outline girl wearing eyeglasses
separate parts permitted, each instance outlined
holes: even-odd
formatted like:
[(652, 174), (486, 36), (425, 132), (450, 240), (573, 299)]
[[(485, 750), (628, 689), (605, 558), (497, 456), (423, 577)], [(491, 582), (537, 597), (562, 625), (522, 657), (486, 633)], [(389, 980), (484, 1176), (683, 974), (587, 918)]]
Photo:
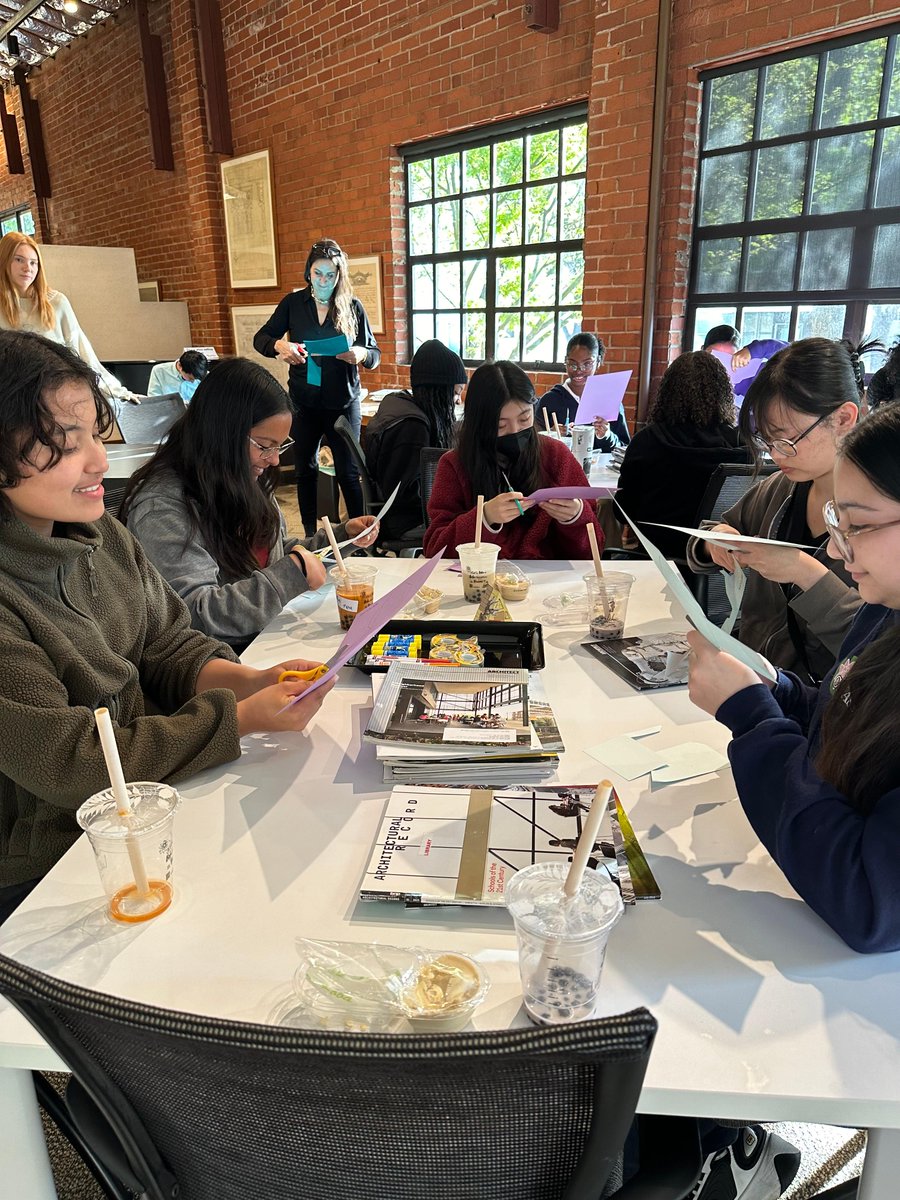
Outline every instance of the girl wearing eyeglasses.
[[(133, 475), (118, 514), (142, 544), (150, 560), (188, 606), (194, 627), (241, 649), (298, 594), (321, 587), (326, 578), (323, 564), (311, 551), (327, 543), (323, 530), (303, 541), (286, 537), (285, 522), (273, 494), (279, 478), (279, 455), (291, 445), (292, 402), (280, 384), (261, 366), (240, 357), (220, 363), (201, 383), (186, 411), (151, 460)], [(374, 541), (374, 517), (364, 515), (336, 528), (338, 540), (361, 535), (358, 545), (365, 546)]]
[(807, 686), (795, 675), (780, 672), (772, 690), (748, 668), (692, 632), (691, 699), (733, 732), (729, 754), (740, 801), (756, 833), (802, 898), (853, 948), (861, 952), (900, 950), (900, 888), (896, 882), (900, 846), (900, 742), (897, 737), (898, 681), (900, 674), (900, 406), (891, 405), (875, 413), (847, 435), (840, 448), (824, 522), (830, 538), (829, 552), (842, 560), (864, 602), (839, 653), (836, 665), (819, 688)]
[(739, 638), (779, 667), (797, 672), (806, 682), (819, 682), (829, 670), (861, 601), (841, 561), (829, 557), (823, 507), (833, 493), (833, 470), (841, 441), (856, 425), (859, 415), (859, 393), (851, 354), (845, 344), (811, 337), (794, 343), (769, 360), (755, 379), (740, 410), (739, 427), (760, 465), (767, 451), (775, 471), (752, 486), (718, 523), (705, 522), (712, 529), (799, 544), (809, 550), (775, 546), (736, 546), (732, 552), (695, 538), (688, 542), (688, 562), (695, 572), (746, 568), (747, 580), (741, 612)]
[[(579, 332), (568, 341), (564, 364), (567, 377), (539, 398), (536, 418), (540, 429), (545, 428), (545, 413), (552, 427), (553, 416), (562, 425), (573, 422), (588, 378), (595, 374), (605, 355), (605, 345), (593, 333)], [(623, 407), (612, 425), (600, 416), (594, 422), (595, 436), (594, 449), (607, 453), (620, 446), (629, 445), (630, 437)]]

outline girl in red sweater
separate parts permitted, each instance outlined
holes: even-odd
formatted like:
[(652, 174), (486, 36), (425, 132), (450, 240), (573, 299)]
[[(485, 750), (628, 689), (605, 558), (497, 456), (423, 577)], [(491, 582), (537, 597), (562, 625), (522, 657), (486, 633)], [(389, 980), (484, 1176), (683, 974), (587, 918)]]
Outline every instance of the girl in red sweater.
[(446, 453), (440, 460), (428, 506), (429, 524), (424, 541), (425, 555), (432, 555), (445, 546), (453, 554), (457, 545), (474, 541), (477, 495), (485, 496), (481, 541), (499, 544), (502, 557), (512, 559), (584, 559), (590, 557), (587, 524), (593, 521), (600, 546), (604, 541), (592, 503), (579, 500), (555, 500), (533, 504), (524, 497), (541, 487), (588, 485), (583, 470), (568, 449), (557, 439), (539, 436), (534, 426), (535, 391), (529, 377), (514, 362), (485, 363), (471, 376), (457, 449)]

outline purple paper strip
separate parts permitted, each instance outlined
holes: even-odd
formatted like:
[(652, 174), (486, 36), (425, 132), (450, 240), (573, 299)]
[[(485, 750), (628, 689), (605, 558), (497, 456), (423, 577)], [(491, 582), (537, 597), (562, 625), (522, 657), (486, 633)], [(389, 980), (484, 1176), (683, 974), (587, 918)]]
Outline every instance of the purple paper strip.
[(535, 503), (546, 501), (572, 499), (590, 500), (607, 498), (612, 490), (608, 487), (572, 486), (568, 487), (554, 487), (538, 489), (525, 498)]
[(615, 420), (619, 415), (626, 389), (633, 373), (631, 370), (592, 375), (586, 381), (584, 390), (577, 409), (575, 420), (576, 424), (589, 424), (598, 416), (610, 422)]

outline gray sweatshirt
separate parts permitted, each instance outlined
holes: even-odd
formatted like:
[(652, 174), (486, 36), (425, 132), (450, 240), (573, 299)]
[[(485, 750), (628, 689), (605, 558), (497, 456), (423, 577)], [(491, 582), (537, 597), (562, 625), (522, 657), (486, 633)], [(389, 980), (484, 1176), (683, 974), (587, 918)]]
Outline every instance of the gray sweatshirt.
[[(227, 575), (192, 525), (180, 482), (174, 473), (166, 473), (147, 483), (132, 500), (126, 525), (142, 544), (149, 559), (188, 607), (193, 627), (233, 645), (245, 645), (295, 597), (308, 590), (307, 578), (288, 553), (298, 545), (310, 550), (319, 548), (328, 541), (322, 530), (309, 539), (285, 539), (285, 524), (280, 512), (282, 534), (271, 548), (268, 565), (240, 579)], [(348, 536), (343, 525), (334, 528), (338, 541)]]

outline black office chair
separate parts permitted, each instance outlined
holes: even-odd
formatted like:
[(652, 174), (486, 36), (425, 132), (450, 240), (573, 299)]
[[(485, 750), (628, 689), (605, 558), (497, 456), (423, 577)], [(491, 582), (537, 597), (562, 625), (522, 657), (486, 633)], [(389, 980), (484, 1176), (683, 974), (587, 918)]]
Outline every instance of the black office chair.
[[(334, 430), (344, 443), (359, 473), (365, 514), (377, 515), (385, 500), (380, 494), (378, 487), (369, 471), (364, 452), (347, 419), (342, 415), (335, 420)], [(378, 549), (382, 551), (390, 551), (402, 556), (414, 556), (416, 551), (421, 548), (423, 530), (416, 529), (410, 531), (402, 537), (394, 539), (379, 537)]]
[[(361, 1034), (257, 1025), (156, 1008), (84, 989), (0, 956), (0, 990), (71, 1068), (68, 1098), (74, 1121), (108, 1173), (148, 1200), (247, 1200), (248, 1196), (284, 1200), (367, 1200), (371, 1195), (409, 1200), (444, 1194), (463, 1200), (598, 1200), (613, 1169), (633, 1119), (656, 1030), (656, 1021), (646, 1009), (562, 1027), (449, 1034)], [(623, 1200), (682, 1200), (700, 1173), (700, 1155), (695, 1123), (659, 1120), (642, 1127), (641, 1172), (617, 1194)], [(660, 1129), (667, 1143), (662, 1147), (651, 1140)]]
[(420, 452), (420, 492), (423, 514), (423, 521), (426, 529), (430, 522), (427, 509), (435, 478), (439, 461), (447, 453), (446, 449), (439, 447), (424, 447)]

